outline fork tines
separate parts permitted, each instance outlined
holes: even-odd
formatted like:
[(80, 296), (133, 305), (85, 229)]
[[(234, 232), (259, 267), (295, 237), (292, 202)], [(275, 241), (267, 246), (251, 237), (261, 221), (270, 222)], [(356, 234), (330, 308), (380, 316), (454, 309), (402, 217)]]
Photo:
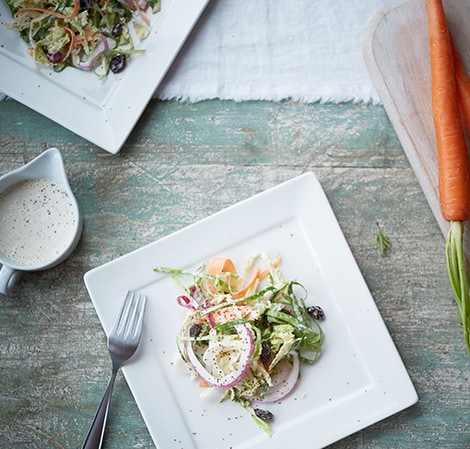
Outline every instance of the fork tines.
[(128, 291), (120, 311), (116, 319), (111, 335), (121, 335), (121, 337), (125, 339), (129, 338), (133, 339), (140, 338), (139, 333), (141, 332), (145, 308), (147, 296), (141, 293), (133, 291)]

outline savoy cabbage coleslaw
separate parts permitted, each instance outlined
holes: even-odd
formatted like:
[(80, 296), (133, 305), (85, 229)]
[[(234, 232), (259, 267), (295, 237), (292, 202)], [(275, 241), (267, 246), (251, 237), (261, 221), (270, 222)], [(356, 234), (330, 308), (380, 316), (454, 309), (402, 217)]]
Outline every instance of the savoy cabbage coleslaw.
[(11, 23), (3, 23), (6, 27), (18, 31), (28, 46), (28, 50), (34, 60), (39, 64), (52, 67), (56, 71), (60, 71), (69, 66), (86, 71), (94, 72), (101, 78), (106, 77), (110, 71), (118, 73), (125, 69), (129, 56), (143, 51), (135, 47), (136, 43), (146, 39), (150, 32), (150, 16), (160, 11), (160, 0), (6, 0), (13, 17)]
[[(259, 426), (271, 436), (273, 431), (270, 423), (274, 417), (269, 408), (269, 403), (278, 402), (290, 394), (299, 380), (300, 364), (314, 364), (320, 355), (323, 341), (323, 333), (319, 323), (325, 316), (320, 306), (306, 306), (307, 293), (303, 285), (296, 281), (284, 279), (279, 267), (281, 260), (280, 255), (273, 259), (262, 251), (245, 260), (242, 273), (238, 274), (232, 259), (216, 257), (194, 272), (162, 267), (153, 268), (157, 272), (171, 274), (183, 292), (176, 298), (177, 304), (187, 309), (188, 313), (177, 335), (177, 343), (181, 360), (186, 371), (197, 380), (205, 395), (215, 390), (219, 392), (221, 401), (232, 400), (247, 409)], [(183, 283), (182, 277), (190, 277), (192, 282), (188, 285)]]

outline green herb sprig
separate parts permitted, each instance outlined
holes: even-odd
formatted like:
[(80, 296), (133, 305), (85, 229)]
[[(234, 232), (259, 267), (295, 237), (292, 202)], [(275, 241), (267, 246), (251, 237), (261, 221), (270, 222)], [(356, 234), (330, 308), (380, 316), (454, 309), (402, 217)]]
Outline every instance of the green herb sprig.
[(375, 239), (372, 243), (372, 248), (376, 249), (382, 253), (385, 252), (390, 245), (391, 241), (389, 237), (385, 235), (379, 230), (375, 235)]

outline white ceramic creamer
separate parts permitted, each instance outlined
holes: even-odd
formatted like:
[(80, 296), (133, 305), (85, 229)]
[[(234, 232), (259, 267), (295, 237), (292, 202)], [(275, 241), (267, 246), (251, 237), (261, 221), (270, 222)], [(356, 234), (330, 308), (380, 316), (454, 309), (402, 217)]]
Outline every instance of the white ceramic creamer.
[(69, 185), (60, 152), (52, 147), (22, 167), (0, 177), (0, 262), (2, 266), (0, 273), (0, 293), (7, 294), (23, 272), (44, 270), (58, 264), (70, 255), (80, 239), (82, 228), (82, 222), (76, 200)]

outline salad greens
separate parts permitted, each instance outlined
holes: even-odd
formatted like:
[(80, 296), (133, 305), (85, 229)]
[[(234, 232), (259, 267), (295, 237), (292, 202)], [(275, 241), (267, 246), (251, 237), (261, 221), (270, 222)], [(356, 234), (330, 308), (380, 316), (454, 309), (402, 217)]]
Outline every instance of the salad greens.
[[(204, 395), (213, 390), (220, 391), (220, 401), (232, 400), (248, 410), (260, 427), (272, 436), (271, 420), (275, 417), (266, 408), (266, 404), (280, 401), (290, 393), (298, 382), (301, 363), (314, 364), (320, 356), (323, 340), (323, 333), (318, 321), (324, 319), (323, 310), (318, 306), (309, 306), (305, 304), (307, 293), (303, 285), (296, 281), (285, 281), (279, 268), (280, 258), (271, 259), (262, 251), (246, 260), (242, 274), (238, 274), (232, 261), (224, 258), (215, 258), (194, 272), (188, 272), (179, 269), (156, 267), (154, 271), (171, 275), (184, 293), (176, 298), (178, 304), (187, 309), (188, 313), (177, 335), (177, 344), (183, 365), (192, 377), (199, 380), (199, 385), (204, 388)], [(184, 275), (192, 278), (192, 282), (186, 286), (181, 279)]]
[(50, 66), (56, 71), (62, 71), (65, 67), (70, 66), (87, 71), (93, 71), (101, 78), (106, 77), (110, 70), (116, 74), (125, 69), (129, 56), (144, 51), (135, 49), (135, 43), (146, 39), (150, 32), (150, 13), (157, 13), (160, 9), (160, 0), (6, 0), (13, 16), (12, 22), (4, 25), (19, 32), (21, 37), (29, 46), (28, 51), (36, 62), (43, 65)]

